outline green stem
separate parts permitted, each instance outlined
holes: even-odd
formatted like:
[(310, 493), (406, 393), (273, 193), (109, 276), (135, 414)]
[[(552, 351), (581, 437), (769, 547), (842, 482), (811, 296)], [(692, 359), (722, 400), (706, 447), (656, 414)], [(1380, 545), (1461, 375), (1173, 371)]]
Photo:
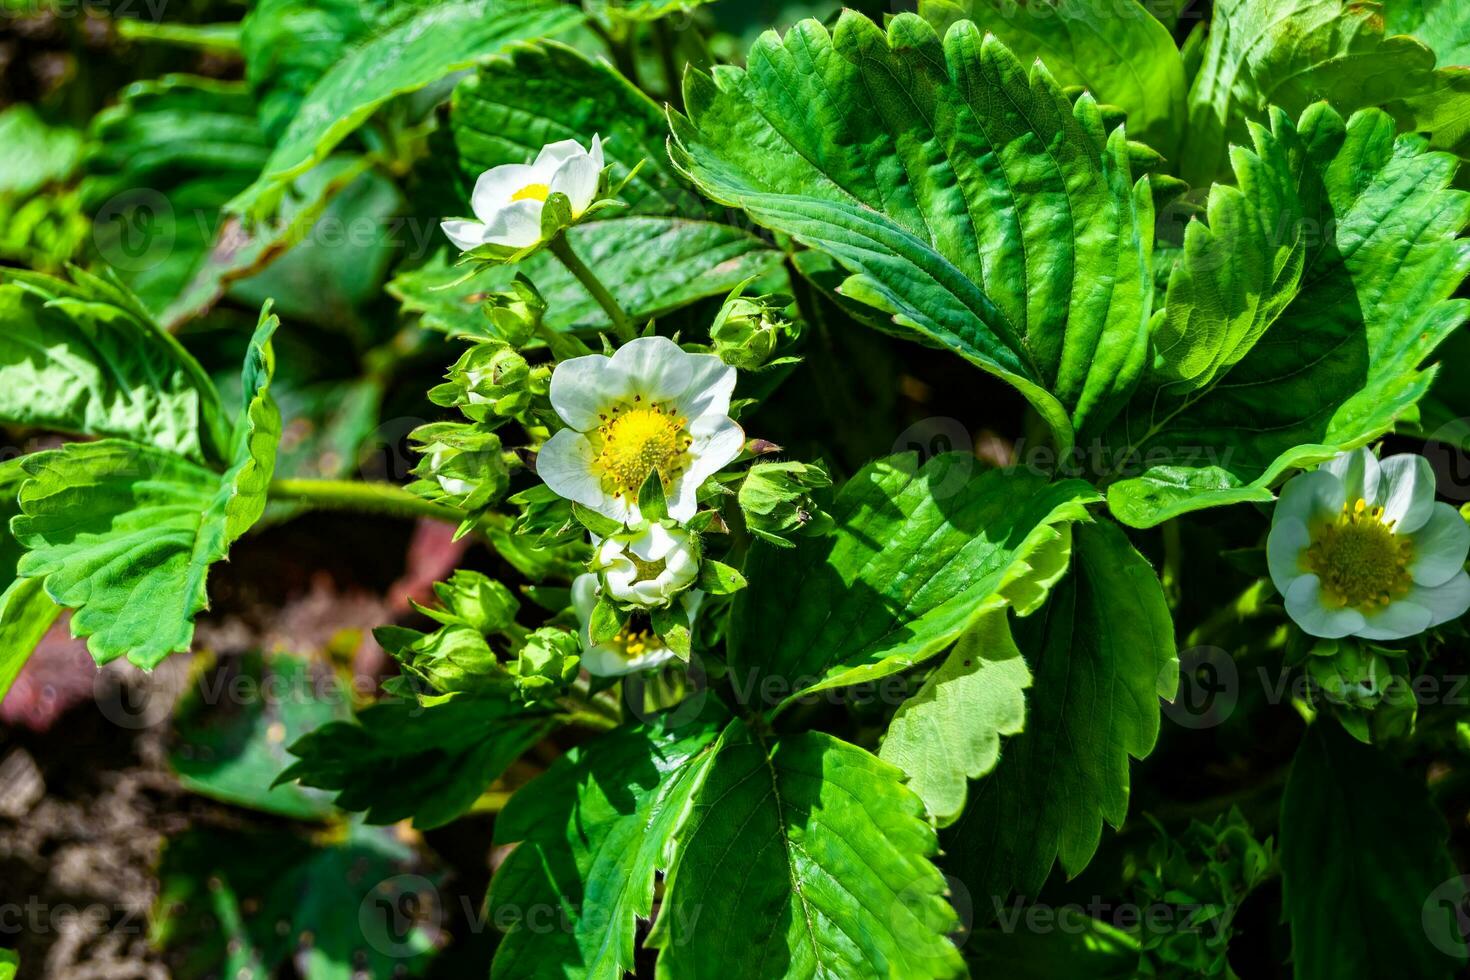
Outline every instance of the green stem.
[(632, 321), (611, 294), (591, 270), (576, 255), (563, 233), (552, 240), (549, 246), (550, 250), (584, 287), (611, 319), (616, 335), (621, 342), (626, 343), (636, 338), (636, 330)]
[(330, 480), (311, 480), (281, 479), (271, 483), (269, 494), (272, 501), (301, 505), (314, 510), (336, 510), (375, 514), (412, 519), (427, 518), (455, 524), (463, 523), (467, 516), (463, 511), (427, 500), (394, 484)]
[(669, 103), (677, 110), (683, 111), (682, 86), (682, 79), (677, 62), (676, 43), (673, 33), (665, 21), (659, 20), (654, 22), (653, 29)]

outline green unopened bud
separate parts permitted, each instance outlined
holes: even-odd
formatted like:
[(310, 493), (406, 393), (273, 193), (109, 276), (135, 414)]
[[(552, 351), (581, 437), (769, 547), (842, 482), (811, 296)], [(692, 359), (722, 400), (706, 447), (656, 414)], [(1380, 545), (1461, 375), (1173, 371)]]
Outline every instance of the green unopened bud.
[(739, 490), (737, 499), (744, 513), (748, 529), (757, 536), (779, 546), (791, 547), (786, 535), (821, 533), (831, 526), (832, 520), (813, 499), (812, 492), (831, 486), (832, 480), (822, 464), (794, 462), (773, 462), (754, 465)]
[(400, 663), (405, 673), (443, 693), (478, 693), (507, 690), (515, 683), (479, 631), (464, 625), (448, 625), (429, 635), (396, 627), (384, 627), (373, 632), (382, 647)]
[(540, 700), (555, 696), (565, 689), (579, 675), (581, 643), (577, 635), (565, 630), (547, 627), (535, 631), (527, 639), (518, 657), (515, 672), (518, 689), (527, 701)]
[(469, 349), (450, 370), (447, 383), (431, 390), (429, 399), (440, 406), (458, 408), (472, 421), (485, 422), (500, 417), (517, 417), (528, 409), (537, 393), (532, 381), (533, 372), (523, 356), (514, 349), (495, 343), (484, 343)]
[(784, 312), (791, 302), (783, 297), (743, 297), (736, 294), (727, 299), (711, 329), (711, 339), (714, 352), (727, 364), (742, 370), (754, 371), (765, 365), (782, 345), (799, 333), (797, 326)]
[(478, 572), (460, 569), (446, 582), (435, 583), (434, 590), (444, 609), (421, 611), (442, 623), (466, 625), (485, 635), (505, 632), (513, 623), (520, 607), (519, 601), (507, 586)]
[(435, 423), (416, 429), (410, 437), (424, 458), (412, 472), (422, 480), (410, 488), (431, 499), (443, 499), (467, 510), (479, 510), (502, 499), (509, 486), (509, 469), (498, 434), (484, 426), (453, 423)]
[(514, 348), (523, 348), (535, 338), (542, 324), (547, 304), (531, 282), (519, 275), (509, 289), (492, 295), (484, 304), (484, 310), (496, 333)]
[(1371, 648), (1352, 640), (1329, 640), (1317, 645), (1307, 663), (1307, 673), (1314, 687), (1328, 703), (1370, 711), (1383, 700), (1393, 681), (1392, 667), (1386, 658)]

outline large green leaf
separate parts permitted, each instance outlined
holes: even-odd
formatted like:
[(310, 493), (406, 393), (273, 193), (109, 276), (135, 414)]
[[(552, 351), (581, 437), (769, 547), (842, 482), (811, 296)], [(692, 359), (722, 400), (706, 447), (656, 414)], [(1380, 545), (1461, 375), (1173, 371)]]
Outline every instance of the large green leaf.
[(281, 430), (280, 417), (268, 390), (275, 363), (269, 341), (279, 322), (265, 309), (247, 353), (243, 375), (245, 402), (234, 435), (228, 470), (222, 474), (183, 457), (149, 446), (115, 439), (73, 444), (24, 458), (28, 479), (19, 494), (20, 514), (11, 521), (11, 531), (27, 552), (17, 564), (20, 577), (44, 579), (46, 592), (57, 604), (76, 610), (71, 622), (74, 635), (89, 638), (89, 650), (100, 663), (126, 655), (133, 663), (150, 670), (171, 653), (186, 651), (192, 642), (195, 615), (207, 607), (206, 577), (211, 566), (227, 556), (230, 545), (254, 525), (265, 510)]
[(315, 82), (278, 140), (260, 178), (231, 202), (230, 211), (259, 218), (274, 213), (289, 182), (315, 165), (390, 100), (421, 89), (457, 71), (468, 68), (514, 42), (556, 33), (579, 23), (583, 15), (576, 8), (549, 0), (447, 0), (419, 5), (350, 48)]
[(1361, 744), (1324, 717), (1309, 728), (1296, 755), (1282, 801), (1280, 844), (1284, 910), (1291, 927), (1294, 976), (1299, 980), (1368, 980), (1392, 975), (1430, 980), (1462, 975), (1465, 947), (1457, 925), (1466, 899), (1464, 879), (1458, 875), (1447, 849), (1448, 826), (1431, 801), (1424, 782), (1379, 749)]
[[(496, 844), (520, 843), (496, 874), (488, 902), (490, 919), (509, 929), (496, 954), (492, 976), (510, 978), (550, 974), (618, 980), (634, 969), (635, 921), (651, 917), (656, 872), (666, 869), (669, 844), (689, 813), (692, 796), (702, 785), (719, 731), (718, 719), (679, 724), (677, 718), (650, 726), (618, 730), (562, 757), (549, 771), (517, 792), (495, 823)], [(530, 910), (556, 910), (568, 927), (548, 930)]]
[(1432, 49), (1439, 66), (1470, 66), (1470, 6), (1455, 0), (1384, 0), (1382, 6), (1386, 34), (1411, 34)]
[(81, 275), (76, 285), (37, 275), (6, 272), (10, 281), (0, 285), (0, 319), (7, 327), (0, 335), (0, 421), (82, 435), (125, 438), (200, 462), (226, 459), (230, 445), (229, 427), (213, 386), (197, 361), (118, 290), (103, 281)]
[[(315, 670), (306, 658), (281, 652), (270, 656), (254, 653), (217, 665), (208, 657), (175, 712), (170, 764), (185, 789), (216, 799), (262, 812), (300, 820), (318, 820), (335, 813), (327, 794), (293, 785), (272, 785), (291, 760), (285, 747), (315, 729), (344, 717), (350, 695), (333, 678)], [(241, 691), (244, 696), (223, 696)]]
[(468, 810), (497, 777), (548, 730), (550, 722), (545, 712), (528, 710), (503, 698), (460, 696), (427, 706), (411, 701), (383, 701), (360, 712), (355, 722), (334, 722), (306, 735), (288, 748), (299, 759), (278, 777), (278, 783), (298, 780), (304, 785), (337, 792), (336, 805), (349, 811), (364, 811), (369, 824), (390, 824), (411, 818), (420, 830), (446, 825)]
[(1384, 5), (1386, 31), (1391, 34), (1411, 34), (1434, 51), (1437, 66), (1431, 87), (1426, 91), (1405, 99), (1402, 106), (1392, 110), (1396, 116), (1406, 115), (1407, 127), (1430, 135), (1432, 147), (1454, 151), (1463, 159), (1470, 158), (1470, 5), (1450, 0), (1388, 0)]
[(694, 72), (685, 81), (689, 117), (674, 116), (673, 160), (711, 199), (744, 210), (758, 223), (830, 254), (852, 274), (843, 292), (894, 315), (894, 329), (950, 350), (1017, 386), (1049, 423), (1063, 449), (1071, 445), (1075, 428), (1100, 426), (1118, 410), (1145, 363), (1152, 298), (1153, 205), (1148, 180), (1134, 178), (1134, 158), (1151, 163), (1150, 151), (1131, 148), (1121, 127), (1109, 134), (1097, 103), (1085, 94), (1073, 105), (1043, 66), (1027, 71), (1003, 45), (966, 20), (955, 24), (942, 39), (917, 15), (899, 15), (885, 32), (859, 14), (846, 12), (831, 35), (816, 21), (803, 21), (781, 38), (769, 32), (750, 50), (748, 71), (719, 67), (712, 76)]
[(1070, 877), (1087, 866), (1099, 844), (1104, 821), (1118, 828), (1128, 812), (1130, 758), (1142, 758), (1152, 751), (1160, 728), (1159, 697), (1174, 697), (1178, 682), (1178, 664), (1172, 622), (1158, 577), (1115, 525), (1101, 523), (1075, 526), (1073, 572), (1055, 588), (1043, 613), (1014, 623), (1016, 639), (1036, 675), (1024, 733), (1009, 741), (996, 769), (972, 788), (971, 803), (945, 839), (946, 869), (965, 882), (977, 908), (991, 914), (1012, 890), (1034, 897), (1057, 860)]
[(242, 84), (176, 75), (132, 85), (122, 92), (119, 103), (96, 115), (91, 126), (82, 189), (84, 207), (98, 219), (93, 236), (100, 256), (123, 277), (148, 308), (167, 323), (176, 318), (168, 312), (207, 256), (221, 226), (220, 207), (257, 178), (270, 151), (256, 119), (255, 102)]
[(724, 732), (686, 828), (680, 832), (662, 904), (647, 944), (660, 950), (656, 974), (659, 978), (741, 980), (868, 977), (943, 978), (963, 976), (964, 968), (949, 938), (957, 916), (945, 900), (946, 881), (931, 862), (938, 845), (920, 800), (903, 785), (901, 773), (861, 749), (822, 733), (811, 732), (772, 739), (736, 721)]
[(748, 704), (783, 705), (807, 693), (879, 679), (925, 661), (953, 642), (988, 609), (1035, 603), (1035, 570), (1030, 563), (1054, 548), (1060, 523), (1087, 519), (1086, 506), (1099, 497), (1081, 481), (1052, 482), (1026, 470), (989, 470), (968, 454), (945, 454), (922, 465), (914, 453), (873, 462), (849, 480), (830, 509), (837, 526), (828, 536), (805, 539), (792, 551), (758, 543), (751, 551), (745, 571), (751, 585), (737, 594), (729, 659), (735, 691)]
[(1383, 15), (1378, 4), (1336, 0), (1216, 0), (1203, 59), (1189, 93), (1188, 123), (1181, 155), (1181, 177), (1200, 187), (1228, 174), (1227, 145), (1248, 141), (1247, 121), (1265, 121), (1269, 107), (1276, 105), (1295, 118), (1315, 100), (1327, 98), (1340, 113), (1387, 104), (1430, 88), (1435, 57), (1422, 43), (1408, 36), (1385, 36)]
[(1021, 0), (922, 0), (920, 13), (941, 29), (967, 17), (997, 36), (1025, 63), (1040, 57), (1061, 85), (1086, 87), (1100, 102), (1125, 110), (1131, 135), (1171, 158), (1175, 152), (1185, 113), (1186, 82), (1183, 62), (1169, 30), (1136, 0), (1120, 0), (1103, 13), (1086, 0), (1056, 0), (1042, 5)]
[(1110, 434), (1112, 477), (1127, 476), (1109, 488), (1109, 504), (1121, 521), (1147, 527), (1192, 510), (1234, 502), (1272, 500), (1269, 488), (1288, 468), (1313, 463), (1372, 441), (1411, 413), (1434, 375), (1421, 365), (1467, 317), (1467, 302), (1451, 298), (1470, 269), (1470, 251), (1459, 236), (1470, 217), (1470, 195), (1450, 189), (1458, 162), (1448, 154), (1428, 151), (1422, 136), (1396, 136), (1393, 119), (1378, 110), (1364, 110), (1346, 122), (1324, 103), (1309, 108), (1297, 126), (1277, 112), (1270, 132), (1254, 129), (1255, 152), (1235, 151), (1244, 197), (1217, 187), (1210, 208), (1210, 228), (1192, 228), (1168, 286), (1165, 324), (1158, 335), (1169, 343), (1154, 374), (1142, 385)]

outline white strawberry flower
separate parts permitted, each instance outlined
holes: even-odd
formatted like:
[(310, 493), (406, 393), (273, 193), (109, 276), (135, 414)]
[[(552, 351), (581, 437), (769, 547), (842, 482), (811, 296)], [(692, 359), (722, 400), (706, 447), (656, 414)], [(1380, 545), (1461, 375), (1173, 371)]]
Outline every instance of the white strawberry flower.
[(597, 354), (567, 360), (555, 367), (550, 384), (550, 403), (569, 428), (557, 432), (539, 451), (536, 471), (553, 492), (627, 525), (641, 522), (637, 496), (650, 474), (657, 473), (664, 488), (669, 516), (680, 523), (692, 519), (697, 511), (696, 491), (704, 481), (734, 460), (743, 448), (744, 432), (728, 415), (737, 372), (713, 355), (687, 353), (666, 337), (646, 337), (629, 341), (610, 357)]
[(590, 151), (573, 139), (544, 146), (534, 163), (503, 165), (484, 172), (477, 181), (470, 201), (476, 221), (456, 219), (443, 221), (440, 227), (457, 247), (465, 252), (489, 243), (521, 250), (537, 245), (542, 239), (542, 215), (547, 199), (554, 193), (564, 194), (569, 200), (573, 218), (581, 217), (596, 201), (605, 160), (601, 139), (594, 135)]
[[(588, 573), (575, 578), (572, 587), (573, 606), (580, 622), (580, 635), (583, 647), (582, 666), (591, 674), (596, 676), (617, 677), (657, 668), (678, 655), (652, 629), (645, 615), (635, 613), (621, 633), (602, 644), (592, 644), (590, 637), (590, 622), (599, 597), (599, 576), (595, 573)], [(699, 590), (688, 590), (678, 598), (691, 625), (695, 620), (704, 596)]]
[(685, 529), (652, 523), (626, 534), (612, 535), (597, 543), (591, 567), (599, 574), (606, 593), (617, 603), (647, 609), (661, 608), (670, 604), (676, 595), (693, 585), (699, 574), (699, 551), (696, 537)]
[(1283, 597), (1288, 614), (1307, 634), (1327, 638), (1354, 636), (1370, 640), (1404, 639), (1459, 617), (1470, 608), (1470, 578), (1464, 567), (1470, 544), (1470, 526), (1451, 505), (1435, 502), (1435, 477), (1424, 457), (1404, 454), (1378, 461), (1367, 449), (1347, 453), (1286, 483), (1276, 506), (1267, 548), (1270, 576)]

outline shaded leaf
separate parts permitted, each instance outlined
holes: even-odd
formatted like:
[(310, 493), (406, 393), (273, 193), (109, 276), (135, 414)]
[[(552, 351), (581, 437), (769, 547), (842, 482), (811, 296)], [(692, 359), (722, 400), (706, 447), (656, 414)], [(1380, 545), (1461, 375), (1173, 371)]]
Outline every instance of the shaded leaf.
[(1309, 727), (1298, 750), (1282, 800), (1280, 840), (1284, 912), (1291, 927), (1294, 976), (1300, 980), (1365, 980), (1391, 975), (1430, 978), (1460, 976), (1466, 952), (1458, 925), (1465, 898), (1465, 880), (1459, 877), (1447, 849), (1448, 826), (1431, 801), (1423, 781), (1379, 749), (1359, 743), (1323, 717)]
[(80, 159), (82, 141), (81, 134), (71, 128), (51, 126), (39, 117), (31, 105), (23, 103), (9, 106), (0, 112), (0, 145), (7, 149), (0, 161), (0, 195), (28, 196), (48, 184), (68, 179)]
[(1103, 523), (1074, 526), (1073, 572), (1056, 587), (1042, 612), (1013, 624), (1014, 634), (1035, 675), (1025, 732), (1009, 741), (996, 769), (972, 788), (970, 805), (945, 838), (946, 869), (965, 882), (977, 908), (990, 915), (1013, 890), (1034, 898), (1057, 860), (1070, 878), (1087, 866), (1099, 845), (1104, 821), (1118, 828), (1128, 813), (1130, 758), (1142, 758), (1152, 752), (1160, 727), (1159, 697), (1173, 697), (1178, 687), (1178, 664), (1172, 622), (1158, 577), (1115, 525)]

